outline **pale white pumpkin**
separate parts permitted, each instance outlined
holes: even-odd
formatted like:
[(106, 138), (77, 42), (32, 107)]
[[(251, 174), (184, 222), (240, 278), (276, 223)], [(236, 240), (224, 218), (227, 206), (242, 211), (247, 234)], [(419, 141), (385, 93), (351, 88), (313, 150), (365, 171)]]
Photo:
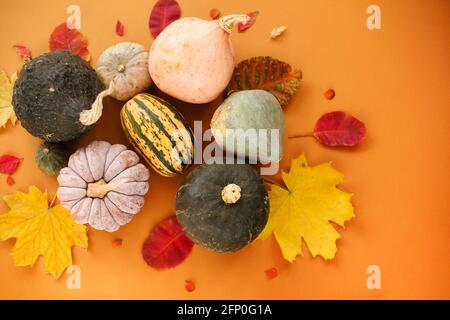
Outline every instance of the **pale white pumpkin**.
[(116, 99), (121, 101), (125, 101), (131, 98), (137, 94), (145, 91), (152, 83), (148, 68), (148, 51), (140, 44), (128, 42), (121, 42), (105, 50), (100, 57), (97, 64), (97, 73), (107, 88), (109, 88), (112, 80), (114, 83), (114, 87), (110, 95)]
[(57, 179), (59, 184), (57, 194), (62, 206), (70, 210), (75, 222), (82, 224), (88, 224), (98, 230), (113, 232), (131, 221), (134, 216), (139, 212), (144, 204), (144, 197), (148, 190), (149, 170), (140, 162), (137, 154), (133, 151), (120, 144), (112, 145), (105, 141), (93, 141), (88, 145), (79, 149), (70, 156), (67, 167), (63, 168), (60, 172)]
[(229, 35), (235, 22), (247, 22), (250, 18), (246, 15), (230, 15), (217, 20), (208, 21), (197, 18), (185, 18), (175, 21), (165, 28), (154, 41), (149, 53), (149, 71), (154, 82), (162, 92), (181, 100), (192, 103), (208, 103), (215, 99), (224, 91), (232, 76), (235, 64), (234, 52)]

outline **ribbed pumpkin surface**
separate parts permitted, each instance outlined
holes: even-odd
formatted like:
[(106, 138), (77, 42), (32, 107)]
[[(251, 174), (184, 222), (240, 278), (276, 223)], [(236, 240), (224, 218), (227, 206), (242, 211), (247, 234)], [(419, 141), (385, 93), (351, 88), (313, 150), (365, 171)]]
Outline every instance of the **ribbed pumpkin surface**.
[(139, 94), (127, 102), (121, 110), (121, 122), (125, 133), (129, 141), (133, 146), (152, 167), (156, 171), (164, 176), (174, 176), (183, 172), (192, 163), (194, 148), (194, 140), (192, 131), (189, 125), (180, 113), (167, 102), (157, 97), (147, 94)]

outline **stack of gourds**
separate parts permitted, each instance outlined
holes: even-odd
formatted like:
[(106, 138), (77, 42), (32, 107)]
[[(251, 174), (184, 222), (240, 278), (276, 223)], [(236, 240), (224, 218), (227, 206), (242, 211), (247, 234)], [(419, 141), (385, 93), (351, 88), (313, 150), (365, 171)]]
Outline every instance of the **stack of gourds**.
[[(125, 103), (120, 114), (123, 130), (130, 144), (155, 171), (164, 176), (171, 177), (182, 173), (191, 165), (194, 154), (194, 140), (192, 129), (176, 108), (159, 97), (144, 93), (153, 82), (163, 92), (179, 100), (196, 104), (211, 102), (224, 92), (232, 77), (235, 64), (232, 44), (228, 36), (236, 22), (246, 23), (250, 17), (243, 15), (230, 15), (211, 21), (194, 18), (184, 18), (171, 23), (155, 40), (149, 52), (140, 44), (123, 42), (105, 50), (98, 61), (96, 70), (78, 56), (66, 51), (57, 51), (44, 54), (25, 64), (15, 85), (13, 103), (15, 111), (25, 129), (45, 141), (36, 156), (39, 167), (49, 174), (58, 174), (59, 187), (58, 196), (62, 204), (71, 211), (78, 223), (87, 223), (99, 230), (114, 231), (131, 220), (144, 204), (144, 196), (148, 190), (149, 171), (140, 161), (136, 153), (122, 145), (115, 145), (102, 141), (95, 141), (75, 152), (69, 158), (57, 143), (75, 139), (94, 125), (101, 115), (103, 98), (108, 95)], [(252, 242), (265, 227), (268, 217), (269, 203), (263, 180), (254, 168), (246, 164), (202, 164), (189, 173), (180, 187), (176, 197), (177, 217), (187, 236), (196, 243), (218, 252), (235, 251)], [(265, 90), (245, 90), (231, 93), (214, 114), (211, 127), (217, 143), (226, 151), (228, 142), (228, 129), (279, 129), (279, 144), (281, 149), (284, 123), (282, 109), (276, 97)], [(280, 161), (281, 153), (264, 161)], [(236, 156), (250, 157), (248, 149)]]

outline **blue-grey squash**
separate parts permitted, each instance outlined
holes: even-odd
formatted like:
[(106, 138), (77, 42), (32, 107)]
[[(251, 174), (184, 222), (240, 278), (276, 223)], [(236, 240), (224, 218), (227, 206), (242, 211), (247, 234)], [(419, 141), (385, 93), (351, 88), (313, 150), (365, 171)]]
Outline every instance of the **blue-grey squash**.
[(270, 93), (264, 90), (245, 90), (233, 93), (218, 107), (213, 116), (211, 123), (212, 132), (218, 145), (228, 153), (233, 153), (240, 157), (244, 157), (256, 162), (259, 161), (263, 163), (276, 162), (282, 158), (283, 152), (284, 118), (282, 109), (277, 99)]

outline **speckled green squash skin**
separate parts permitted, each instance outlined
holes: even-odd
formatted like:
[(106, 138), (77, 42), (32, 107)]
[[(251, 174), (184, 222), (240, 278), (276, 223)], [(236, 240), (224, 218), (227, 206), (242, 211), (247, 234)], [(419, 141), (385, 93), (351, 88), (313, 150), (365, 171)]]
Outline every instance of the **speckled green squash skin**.
[[(156, 172), (167, 177), (172, 177), (184, 172), (190, 165), (194, 155), (194, 137), (192, 131), (188, 123), (178, 111), (168, 103), (162, 99), (145, 93), (140, 93), (128, 101), (123, 107), (120, 114), (122, 127), (127, 138), (130, 143)], [(182, 129), (186, 134), (177, 139), (173, 139), (172, 135)], [(178, 151), (176, 154), (173, 153), (174, 149)]]
[(90, 109), (97, 95), (105, 88), (94, 69), (84, 60), (68, 51), (56, 51), (44, 54), (25, 64), (14, 86), (13, 101), (14, 110), (23, 127), (32, 135), (51, 142), (69, 141), (79, 136), (91, 127), (83, 125), (79, 120), (80, 113), (84, 110)]
[[(267, 223), (269, 208), (268, 194), (264, 187), (264, 181), (256, 170), (248, 164), (202, 164), (194, 169), (185, 179), (178, 191), (176, 197), (176, 214), (179, 222), (187, 236), (195, 243), (208, 249), (218, 252), (229, 252), (241, 249), (256, 239)], [(241, 189), (241, 197), (235, 204), (227, 204), (222, 200), (221, 193), (224, 187), (229, 184), (238, 184)]]
[[(242, 130), (247, 133), (249, 129), (256, 131), (258, 135), (261, 134), (268, 140), (264, 143), (262, 139), (251, 139), (245, 146), (245, 150), (239, 150), (238, 147), (234, 147), (235, 154), (243, 158), (247, 158), (252, 157), (263, 163), (274, 162), (281, 160), (283, 153), (284, 119), (283, 111), (276, 97), (270, 93), (264, 90), (245, 90), (233, 93), (218, 107), (213, 116), (211, 123), (211, 128), (216, 141), (221, 148), (228, 151), (227, 143), (227, 130)], [(278, 130), (278, 140), (272, 141), (271, 130), (273, 129)], [(269, 151), (255, 154), (251, 153), (250, 150), (260, 150), (264, 144), (266, 148), (262, 149)], [(272, 147), (279, 152), (271, 153)], [(233, 139), (235, 146), (237, 140)], [(259, 131), (263, 129), (268, 131)], [(273, 146), (272, 143), (277, 143)]]
[(67, 151), (63, 145), (59, 143), (43, 142), (39, 147), (35, 155), (35, 160), (38, 167), (42, 171), (48, 175), (53, 176), (57, 175), (62, 168), (66, 167), (68, 163), (69, 155)]

